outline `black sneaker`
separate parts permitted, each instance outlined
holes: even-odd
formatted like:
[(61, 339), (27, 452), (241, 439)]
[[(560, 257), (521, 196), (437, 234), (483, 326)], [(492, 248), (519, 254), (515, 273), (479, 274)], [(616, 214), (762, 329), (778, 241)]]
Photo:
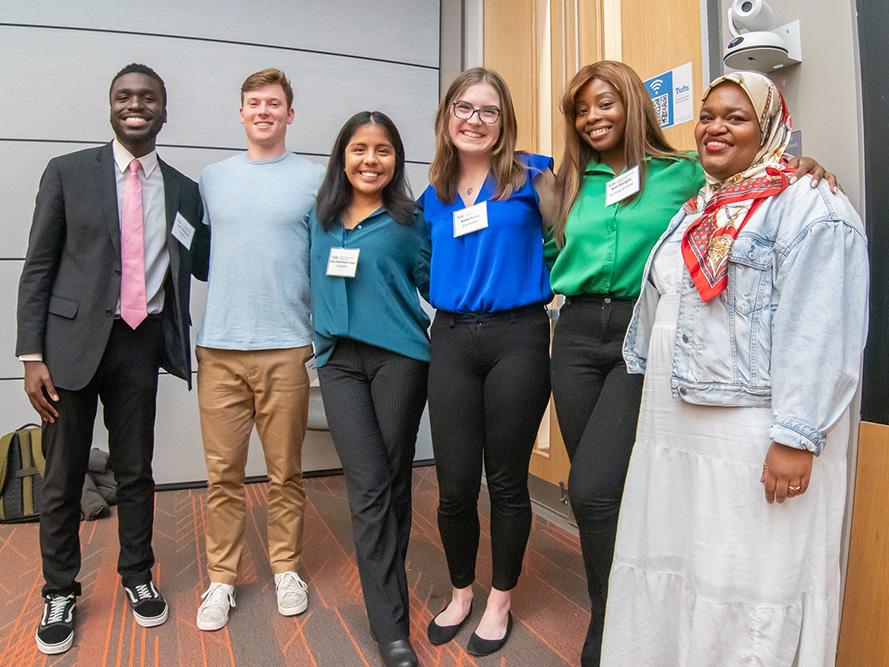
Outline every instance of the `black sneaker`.
[(73, 643), (74, 629), (75, 595), (71, 594), (64, 596), (56, 594), (52, 594), (45, 597), (43, 613), (37, 629), (35, 638), (39, 651), (45, 654), (58, 654), (69, 650)]
[(162, 624), (167, 620), (168, 614), (167, 604), (152, 582), (151, 581), (133, 586), (123, 586), (132, 609), (135, 620), (141, 627), (154, 627)]

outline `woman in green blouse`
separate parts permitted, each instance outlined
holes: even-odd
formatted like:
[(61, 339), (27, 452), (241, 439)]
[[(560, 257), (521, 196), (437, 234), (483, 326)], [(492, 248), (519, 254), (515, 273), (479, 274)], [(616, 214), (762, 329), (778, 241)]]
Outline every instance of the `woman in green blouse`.
[[(598, 667), (609, 573), (611, 567), (619, 507), (635, 432), (641, 396), (642, 376), (627, 374), (622, 355), (622, 345), (648, 254), (674, 214), (704, 185), (704, 173), (694, 154), (679, 152), (669, 145), (660, 128), (647, 90), (635, 70), (620, 62), (602, 61), (583, 67), (569, 85), (561, 100), (566, 132), (565, 152), (556, 177), (558, 208), (546, 253), (551, 263), (551, 285), (554, 292), (565, 296), (552, 343), (551, 380), (560, 427), (571, 463), (568, 491), (579, 529), (591, 603), (591, 619), (581, 659), (583, 667)], [(816, 162), (807, 159), (796, 175), (811, 171), (815, 181), (825, 173)]]

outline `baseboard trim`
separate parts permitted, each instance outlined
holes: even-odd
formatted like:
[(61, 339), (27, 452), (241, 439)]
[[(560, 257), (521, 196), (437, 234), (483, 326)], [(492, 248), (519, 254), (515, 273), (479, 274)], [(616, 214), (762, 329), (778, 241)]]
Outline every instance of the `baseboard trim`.
[[(206, 488), (207, 484), (207, 480), (195, 480), (189, 481), (159, 484), (156, 485), (155, 490), (159, 492), (191, 489)], [(303, 473), (303, 478), (311, 478), (335, 476), (341, 476), (343, 472), (341, 468), (336, 468), (332, 469), (326, 469), (307, 471)], [(245, 478), (245, 484), (260, 483), (268, 482), (268, 478), (265, 474), (264, 475), (250, 476)], [(413, 462), (413, 467), (422, 467), (434, 465), (434, 459), (418, 459)]]

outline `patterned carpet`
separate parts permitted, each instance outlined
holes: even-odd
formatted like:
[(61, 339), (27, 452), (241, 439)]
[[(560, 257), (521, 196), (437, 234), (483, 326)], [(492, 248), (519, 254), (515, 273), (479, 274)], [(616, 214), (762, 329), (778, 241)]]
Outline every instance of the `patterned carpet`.
[[(78, 600), (75, 646), (66, 654), (50, 658), (37, 652), (33, 636), (40, 609), (41, 578), (36, 524), (0, 526), (0, 666), (26, 665), (131, 666), (204, 665), (374, 667), (381, 664), (367, 624), (353, 551), (343, 477), (333, 476), (306, 480), (308, 496), (303, 575), (310, 587), (310, 609), (301, 616), (288, 618), (277, 615), (273, 582), (265, 548), (266, 484), (252, 484), (247, 486), (248, 514), (236, 607), (225, 630), (209, 634), (195, 629), (195, 613), (207, 583), (203, 539), (205, 490), (162, 491), (156, 495), (155, 549), (158, 562), (155, 579), (171, 606), (169, 620), (161, 627), (146, 630), (136, 625), (121, 592), (115, 568), (117, 554), (116, 517), (81, 524), (83, 596)], [(435, 518), (437, 491), (433, 467), (414, 470), (414, 520), (407, 575), (411, 592), (412, 639), (422, 665), (501, 665), (539, 667), (577, 663), (589, 615), (577, 537), (536, 516), (522, 578), (513, 600), (514, 631), (502, 654), (473, 659), (463, 648), (475, 624), (468, 622), (455, 641), (440, 647), (430, 646), (424, 632), (431, 615), (443, 605), (450, 588)], [(478, 570), (480, 583), (485, 586), (491, 577), (486, 493), (482, 490), (483, 534)], [(483, 610), (478, 604), (472, 613), (477, 622)], [(476, 594), (481, 602), (484, 591), (479, 587)]]

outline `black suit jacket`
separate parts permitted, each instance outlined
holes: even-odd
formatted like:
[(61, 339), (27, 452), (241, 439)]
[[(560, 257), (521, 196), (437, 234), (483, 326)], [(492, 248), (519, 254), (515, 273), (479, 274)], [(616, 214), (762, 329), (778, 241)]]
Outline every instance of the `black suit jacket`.
[[(40, 183), (18, 295), (16, 355), (41, 352), (56, 386), (69, 390), (82, 389), (94, 375), (107, 345), (120, 292), (121, 268), (120, 234), (113, 152), (110, 144), (54, 158), (48, 164)], [(209, 230), (202, 223), (202, 203), (196, 183), (159, 159), (163, 178), (170, 268), (164, 284), (165, 300), (163, 319), (164, 347), (163, 368), (191, 384), (191, 363), (189, 329), (190, 274), (206, 281), (209, 262)], [(170, 230), (178, 211), (195, 229), (190, 251), (173, 237)]]

